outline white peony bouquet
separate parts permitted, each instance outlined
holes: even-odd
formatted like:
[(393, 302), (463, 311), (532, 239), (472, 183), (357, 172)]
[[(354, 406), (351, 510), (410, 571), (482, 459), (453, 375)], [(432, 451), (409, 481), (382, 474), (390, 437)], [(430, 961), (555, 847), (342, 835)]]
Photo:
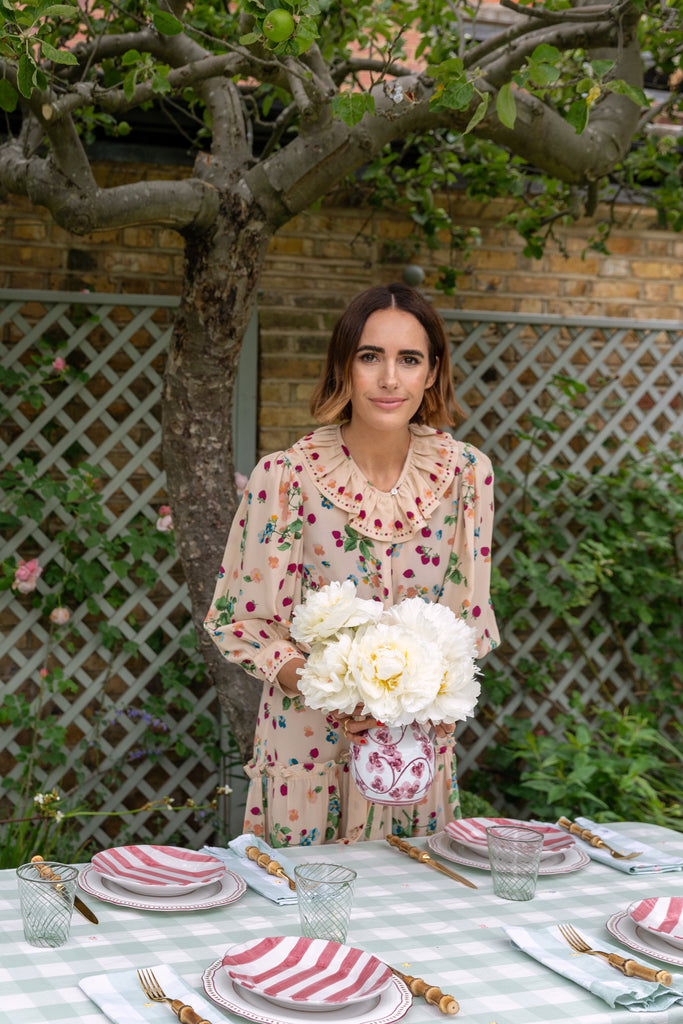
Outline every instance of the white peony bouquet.
[(476, 632), (446, 607), (413, 597), (385, 610), (379, 602), (359, 599), (354, 582), (348, 581), (334, 582), (309, 594), (303, 603), (294, 609), (290, 633), (293, 640), (310, 645), (310, 654), (300, 676), (300, 691), (310, 707), (328, 712), (336, 710), (351, 715), (359, 704), (365, 712), (388, 726), (406, 725), (412, 722), (452, 723), (473, 714), (480, 691), (479, 670), (475, 664)]

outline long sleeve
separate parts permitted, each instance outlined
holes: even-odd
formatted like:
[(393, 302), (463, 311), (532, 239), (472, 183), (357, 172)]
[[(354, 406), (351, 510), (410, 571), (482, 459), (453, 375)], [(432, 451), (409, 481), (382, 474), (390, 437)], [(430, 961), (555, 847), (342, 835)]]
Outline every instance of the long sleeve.
[[(458, 487), (453, 490), (459, 495), (453, 503), (453, 514), (450, 518), (455, 528), (447, 539), (451, 545), (447, 570), (440, 602), (448, 605), (454, 612), (478, 631), (478, 656), (482, 657), (499, 644), (499, 634), (490, 596), (491, 554), (494, 508), (494, 475), (489, 458), (477, 449), (465, 446), (465, 461)], [(458, 534), (465, 539), (454, 546)]]
[(248, 673), (273, 683), (282, 666), (301, 653), (288, 637), (292, 610), (301, 599), (303, 501), (300, 475), (283, 453), (276, 453), (260, 461), (251, 476), (230, 531), (211, 606), (205, 620), (205, 627), (226, 658), (241, 665)]

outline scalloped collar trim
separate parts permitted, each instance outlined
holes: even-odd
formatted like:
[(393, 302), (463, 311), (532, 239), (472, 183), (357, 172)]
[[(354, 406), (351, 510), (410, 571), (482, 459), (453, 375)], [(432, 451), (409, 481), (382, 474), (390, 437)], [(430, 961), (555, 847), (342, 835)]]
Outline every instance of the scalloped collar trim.
[(391, 492), (379, 491), (368, 482), (344, 445), (339, 423), (316, 429), (295, 443), (292, 450), (301, 459), (319, 491), (334, 505), (349, 514), (349, 526), (362, 535), (385, 542), (399, 543), (409, 539), (428, 521), (453, 479), (457, 460), (463, 445), (444, 432), (422, 425), (411, 425), (411, 442), (401, 475)]

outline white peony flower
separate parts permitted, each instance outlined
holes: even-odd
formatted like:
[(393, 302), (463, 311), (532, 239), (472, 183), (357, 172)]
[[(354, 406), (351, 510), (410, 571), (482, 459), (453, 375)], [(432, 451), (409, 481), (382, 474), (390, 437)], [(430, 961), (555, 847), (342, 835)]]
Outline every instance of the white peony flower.
[(418, 598), (406, 600), (386, 611), (384, 620), (398, 623), (422, 636), (435, 646), (442, 663), (442, 676), (438, 692), (433, 701), (424, 708), (423, 721), (428, 719), (435, 723), (451, 723), (467, 718), (473, 714), (481, 688), (478, 678), (480, 671), (476, 665), (476, 630), (460, 619), (446, 606), (425, 602)]
[(349, 632), (340, 636), (338, 640), (323, 644), (316, 644), (313, 649), (299, 678), (299, 688), (308, 706), (328, 712), (337, 710), (351, 715), (360, 699), (357, 689), (348, 674), (348, 657), (354, 641), (353, 635)]
[(400, 625), (380, 623), (357, 630), (348, 658), (348, 670), (357, 687), (365, 712), (389, 726), (408, 724), (422, 715), (423, 709), (436, 699), (443, 675), (440, 654), (427, 639)]
[(335, 638), (344, 628), (354, 628), (369, 622), (375, 622), (382, 613), (382, 605), (378, 602), (357, 598), (355, 583), (349, 579), (341, 583), (336, 581), (308, 594), (304, 603), (295, 607), (292, 615), (291, 636), (295, 641), (311, 644)]

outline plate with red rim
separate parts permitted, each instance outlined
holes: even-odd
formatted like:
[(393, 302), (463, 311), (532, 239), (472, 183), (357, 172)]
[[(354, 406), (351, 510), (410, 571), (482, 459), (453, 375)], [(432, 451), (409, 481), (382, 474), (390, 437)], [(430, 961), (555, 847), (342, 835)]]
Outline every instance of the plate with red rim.
[(633, 902), (627, 909), (628, 914), (638, 927), (654, 935), (679, 949), (683, 950), (683, 897), (650, 897)]
[(183, 894), (218, 881), (225, 871), (225, 865), (215, 857), (194, 851), (171, 846), (143, 845), (132, 845), (112, 848), (96, 853), (92, 858), (91, 863), (101, 876), (132, 892), (140, 894), (172, 896)]
[(607, 921), (605, 927), (612, 936), (631, 949), (672, 965), (683, 966), (683, 950), (672, 945), (662, 937), (639, 926), (630, 916), (627, 910), (613, 914)]
[(542, 833), (544, 837), (540, 860), (553, 856), (559, 852), (575, 845), (575, 838), (555, 825), (525, 821), (519, 819), (476, 817), (456, 820), (445, 825), (445, 830), (451, 838), (464, 847), (487, 854), (487, 828), (497, 826), (530, 828)]
[(297, 1008), (279, 1007), (233, 980), (225, 969), (221, 957), (204, 970), (202, 980), (207, 995), (219, 1006), (239, 1016), (261, 1024), (307, 1024), (318, 1019), (324, 1020), (325, 1024), (391, 1024), (404, 1016), (412, 1004), (412, 995), (403, 981), (392, 975), (390, 984), (377, 995), (355, 1004), (330, 1007), (324, 1010), (311, 1010), (310, 1005)]
[(133, 893), (107, 878), (103, 878), (91, 864), (82, 869), (78, 879), (80, 888), (99, 899), (119, 906), (142, 910), (174, 912), (199, 910), (222, 906), (235, 902), (247, 889), (246, 883), (240, 876), (228, 869), (214, 882), (188, 892), (184, 891), (174, 896), (160, 893), (152, 894)]
[(328, 940), (290, 935), (255, 939), (230, 947), (223, 958), (222, 965), (233, 981), (279, 1007), (324, 1010), (360, 1003), (377, 996), (391, 983), (392, 973), (389, 967), (376, 957), (359, 949)]
[[(487, 851), (476, 851), (461, 844), (448, 835), (447, 831), (443, 831), (427, 838), (427, 844), (434, 853), (443, 858), (463, 865), (490, 871), (490, 865)], [(541, 860), (539, 868), (539, 875), (550, 875), (568, 873), (579, 870), (590, 863), (590, 856), (576, 844), (572, 845), (556, 852), (550, 856)]]

